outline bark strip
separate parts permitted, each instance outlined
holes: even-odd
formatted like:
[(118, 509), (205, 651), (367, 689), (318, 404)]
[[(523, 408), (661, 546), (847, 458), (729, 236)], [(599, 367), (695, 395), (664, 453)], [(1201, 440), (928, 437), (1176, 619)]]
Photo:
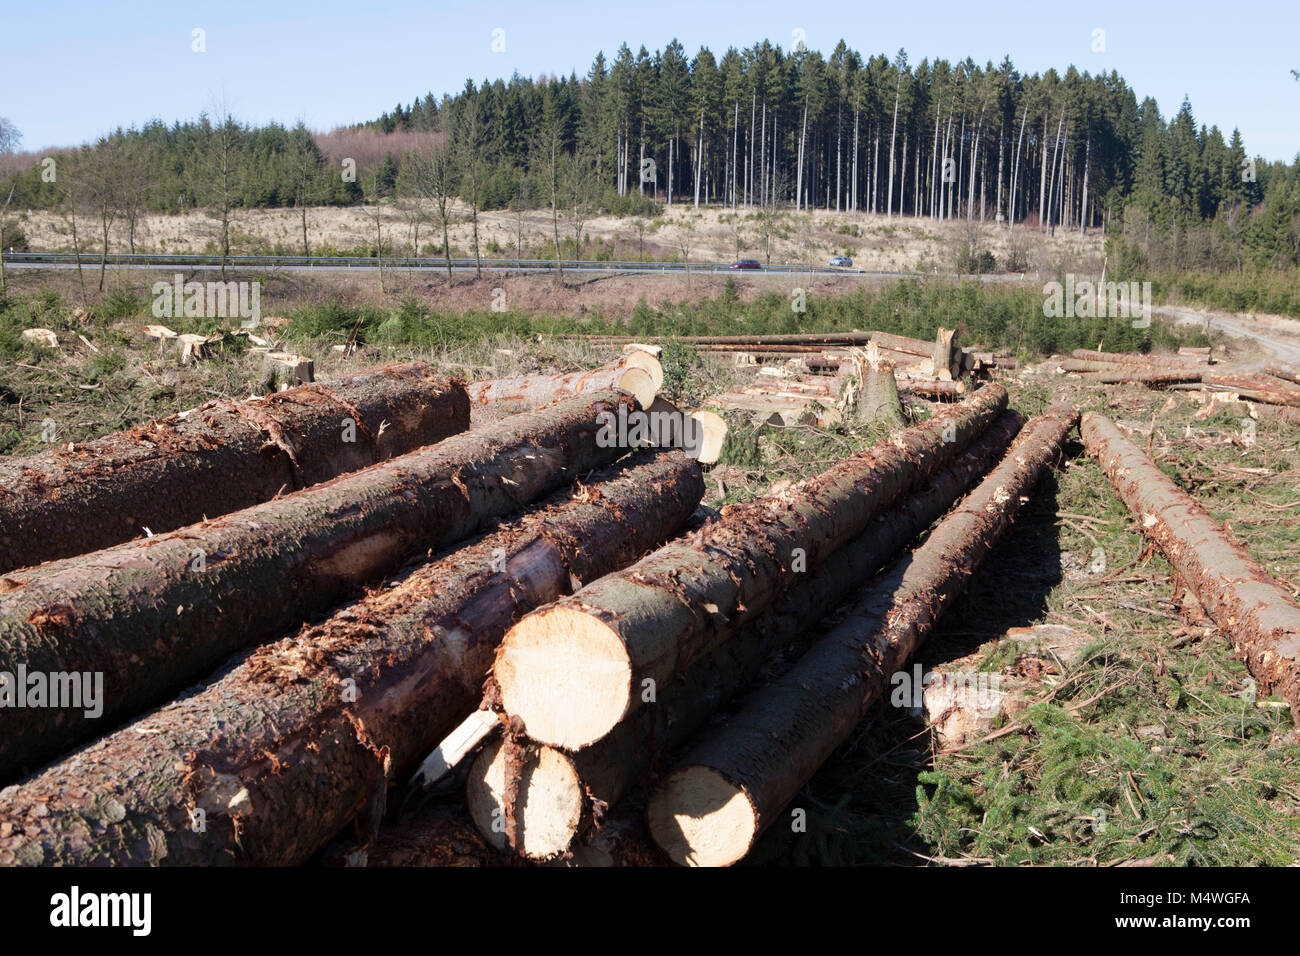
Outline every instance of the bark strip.
[(480, 540), (420, 567), (315, 626), (244, 655), (200, 689), (120, 729), (0, 794), (0, 864), (300, 864), (354, 819), (371, 835), (383, 811), (389, 781), (405, 772), (477, 703), (497, 640), (521, 613), (628, 563), (669, 537), (690, 517), (704, 490), (698, 464), (679, 452), (643, 452)]
[(1250, 557), (1240, 543), (1211, 518), (1202, 506), (1169, 478), (1107, 418), (1094, 412), (1084, 416), (1081, 431), (1088, 453), (1101, 464), (1118, 495), (1139, 520), (1142, 533), (1168, 559), (1218, 627), (1231, 640), (1234, 650), (1268, 693), (1277, 692), (1289, 703), (1294, 718), (1300, 721), (1300, 605)]
[(257, 401), (218, 401), (89, 442), (0, 463), (0, 573), (60, 558), (87, 553), (151, 533), (157, 534), (241, 509), (439, 441), (469, 427), (469, 405), (463, 384), (437, 374), (423, 362), (385, 365), (333, 383), (304, 385)]
[(648, 820), (654, 839), (676, 863), (692, 865), (727, 865), (738, 862), (825, 760), (883, 697), (893, 674), (901, 670), (1013, 520), (1041, 476), (1059, 454), (1065, 438), (1078, 420), (1077, 410), (1055, 408), (1027, 424), (1003, 460), (960, 505), (944, 518), (921, 546), (899, 560), (789, 672), (747, 698), (739, 711), (718, 729), (705, 735), (657, 788), (648, 807)]
[(600, 441), (598, 415), (617, 412), (620, 395), (605, 393), (570, 400), (448, 439), (441, 443), (231, 515), (85, 556), (61, 560), (0, 578), (0, 672), (102, 674), (102, 715), (88, 718), (82, 708), (0, 707), (0, 782), (162, 700), (245, 645), (277, 635), (347, 597), (349, 591), (389, 573), (414, 554), (448, 546), (621, 455), (624, 450)]

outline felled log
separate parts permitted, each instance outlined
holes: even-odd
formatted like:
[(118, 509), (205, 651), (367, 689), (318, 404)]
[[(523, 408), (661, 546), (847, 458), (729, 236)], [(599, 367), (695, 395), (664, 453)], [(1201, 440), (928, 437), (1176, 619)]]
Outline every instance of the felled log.
[(345, 598), (351, 590), (394, 570), (415, 553), (448, 546), (625, 452), (599, 439), (598, 416), (632, 400), (602, 392), (524, 414), (279, 499), (163, 535), (11, 574), (0, 580), (0, 672), (102, 674), (102, 716), (87, 718), (81, 709), (0, 707), (0, 781), (57, 753), (168, 697), (242, 646), (275, 636)]
[(1185, 357), (1131, 353), (1116, 353), (1097, 350), (1075, 349), (1071, 354), (1073, 358), (1080, 360), (1124, 365), (1184, 367), (1195, 362)]
[(747, 412), (756, 423), (785, 427), (797, 425), (812, 425), (824, 428), (834, 427), (842, 422), (842, 416), (834, 402), (806, 395), (755, 395), (732, 391), (708, 400), (706, 404), (710, 404), (724, 411), (736, 411)]
[[(466, 388), (470, 401), (475, 404), (502, 402), (529, 408), (536, 407), (564, 398), (610, 390), (617, 390), (633, 396), (643, 408), (651, 405), (662, 382), (662, 369), (657, 359), (644, 351), (634, 351), (594, 370), (550, 375), (535, 375), (483, 380), (469, 383)], [(658, 380), (653, 372), (658, 368)]]
[(912, 354), (919, 357), (933, 358), (935, 350), (935, 342), (879, 331), (873, 331), (869, 333), (870, 339), (883, 349), (888, 349)]
[(1267, 374), (1290, 383), (1300, 384), (1300, 370), (1293, 367), (1279, 364), (1266, 364), (1264, 370)]
[[(575, 752), (509, 740), (489, 746), (470, 769), (467, 797), (472, 815), (489, 844), (505, 849), (510, 836), (514, 850), (531, 857), (549, 857), (571, 848), (595, 820), (647, 777), (660, 756), (679, 748), (725, 703), (808, 632), (808, 625), (857, 592), (865, 580), (950, 506), (954, 499), (999, 459), (1020, 426), (1020, 415), (1007, 411), (948, 468), (938, 473), (927, 486), (872, 520), (863, 532), (835, 553), (834, 559), (800, 582), (741, 630), (737, 636), (689, 667), (683, 677), (656, 689), (655, 700), (622, 721), (607, 738)], [(513, 790), (507, 790), (507, 761), (514, 769)]]
[(1195, 369), (1180, 370), (1172, 369), (1145, 370), (1136, 366), (1126, 367), (1116, 366), (1117, 371), (1089, 372), (1082, 375), (1084, 381), (1097, 382), (1103, 384), (1142, 384), (1152, 388), (1161, 388), (1169, 385), (1201, 381), (1202, 371)]
[(1201, 379), (1206, 385), (1223, 387), (1235, 390), (1252, 400), (1275, 405), (1300, 406), (1300, 388), (1293, 387), (1278, 378), (1264, 374), (1234, 373), (1217, 373), (1205, 372)]
[[(0, 795), (0, 864), (228, 864), (289, 865), (302, 863), (356, 816), (371, 833), (383, 810), (386, 788), (477, 703), (496, 643), (517, 615), (626, 564), (669, 537), (690, 517), (704, 490), (698, 466), (680, 452), (640, 452), (623, 468), (611, 469), (473, 544), (423, 566), (294, 636), (257, 649), (194, 693), (133, 722)], [(203, 809), (203, 831), (194, 831), (193, 810)]]
[(1178, 349), (1178, 357), (1200, 364), (1208, 365), (1212, 362), (1211, 347), (1197, 347), (1183, 346)]
[(647, 411), (651, 419), (650, 426), (657, 440), (650, 443), (649, 447), (681, 448), (702, 465), (716, 464), (721, 454), (728, 428), (725, 420), (716, 413), (702, 409), (682, 410), (661, 396), (657, 396)]
[(470, 407), (463, 387), (420, 362), (381, 366), (336, 382), (302, 387), (250, 402), (219, 400), (86, 443), (0, 462), (0, 573), (58, 558), (90, 552), (151, 533), (156, 534), (244, 508), (439, 441), (468, 428)]
[(957, 380), (946, 380), (917, 378), (904, 374), (897, 376), (897, 387), (900, 392), (921, 395), (929, 398), (955, 400), (967, 392), (967, 386), (965, 382)]
[(733, 632), (859, 532), (876, 516), (951, 462), (1006, 408), (1007, 392), (999, 386), (987, 386), (962, 403), (771, 497), (731, 507), (720, 521), (665, 546), (624, 571), (588, 585), (580, 593), (528, 615), (512, 628), (500, 648), (494, 670), (504, 712), (522, 719), (530, 737), (542, 743), (573, 749), (598, 741), (639, 705), (646, 680), (661, 688), (707, 652), (731, 638)]
[(1294, 717), (1300, 721), (1300, 605), (1251, 558), (1237, 540), (1214, 521), (1199, 503), (1168, 478), (1148, 456), (1127, 440), (1109, 419), (1094, 412), (1084, 416), (1081, 431), (1086, 449), (1103, 467), (1121, 500), (1139, 517), (1143, 535), (1163, 553), (1223, 633), (1233, 642), (1234, 650), (1267, 692), (1279, 692), (1289, 704)]
[(784, 675), (747, 698), (740, 710), (718, 729), (705, 734), (652, 794), (647, 816), (653, 838), (676, 863), (716, 867), (740, 861), (812, 775), (887, 692), (892, 675), (901, 670), (1007, 528), (1043, 473), (1056, 457), (1079, 416), (1073, 409), (1054, 409), (1027, 424), (1000, 465), (914, 550), (871, 586), (843, 619)]

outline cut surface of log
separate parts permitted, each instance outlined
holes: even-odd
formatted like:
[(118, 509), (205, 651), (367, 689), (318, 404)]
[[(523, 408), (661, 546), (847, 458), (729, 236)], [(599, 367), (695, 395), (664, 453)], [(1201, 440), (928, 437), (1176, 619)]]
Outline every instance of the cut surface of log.
[(0, 462), (0, 572), (101, 549), (151, 533), (157, 534), (232, 512), (436, 442), (469, 428), (469, 402), (462, 386), (421, 363), (402, 363), (370, 369), (338, 381), (305, 386), (255, 401), (219, 401), (82, 444)]
[(263, 504), (151, 538), (0, 577), (0, 671), (103, 674), (102, 714), (94, 718), (67, 708), (0, 708), (0, 781), (166, 698), (241, 647), (292, 628), (348, 596), (351, 591), (390, 572), (415, 553), (448, 546), (621, 455), (626, 450), (599, 442), (599, 416), (633, 400), (604, 392), (524, 414)]
[(1290, 705), (1294, 718), (1300, 722), (1300, 605), (1250, 557), (1240, 543), (1213, 520), (1205, 509), (1168, 477), (1105, 416), (1091, 412), (1084, 416), (1081, 431), (1087, 452), (1101, 464), (1120, 498), (1138, 518), (1143, 535), (1163, 553), (1212, 619), (1232, 642), (1235, 651), (1267, 692), (1278, 692)]
[[(326, 621), (239, 657), (197, 690), (129, 724), (0, 793), (0, 863), (300, 865), (354, 819), (369, 834), (384, 809), (386, 789), (477, 705), (496, 643), (517, 615), (631, 561), (669, 536), (689, 517), (704, 490), (697, 463), (676, 452), (640, 452), (466, 547), (449, 552), (341, 609)], [(202, 832), (193, 827), (195, 810), (204, 810)]]
[(773, 496), (727, 509), (723, 519), (668, 545), (634, 565), (522, 619), (505, 637), (494, 671), (505, 712), (522, 720), (529, 736), (540, 742), (572, 750), (602, 738), (637, 705), (645, 688), (661, 687), (711, 648), (728, 640), (735, 629), (858, 533), (880, 512), (952, 461), (1006, 408), (1007, 392), (999, 386), (987, 386), (962, 403)]
[(739, 711), (717, 729), (705, 734), (653, 793), (646, 814), (653, 838), (676, 863), (701, 866), (730, 865), (740, 860), (831, 753), (883, 696), (892, 676), (903, 667), (1009, 525), (1079, 418), (1074, 409), (1054, 409), (1027, 424), (1001, 463), (930, 533), (925, 542), (874, 582), (832, 630), (812, 646), (787, 673), (747, 698)]

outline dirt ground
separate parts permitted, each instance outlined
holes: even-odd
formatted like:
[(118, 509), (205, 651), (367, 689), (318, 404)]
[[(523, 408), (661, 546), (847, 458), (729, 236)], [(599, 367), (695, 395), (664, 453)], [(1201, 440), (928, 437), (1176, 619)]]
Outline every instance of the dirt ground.
[[(824, 265), (831, 255), (849, 255), (858, 269), (894, 271), (950, 271), (956, 244), (973, 237), (1010, 271), (1051, 272), (1063, 267), (1079, 273), (1100, 273), (1103, 240), (1100, 231), (1084, 236), (1058, 229), (1053, 238), (1023, 224), (1011, 231), (988, 222), (934, 222), (922, 217), (818, 211), (779, 214), (771, 255), (771, 262)], [(599, 216), (584, 222), (584, 257), (627, 261), (664, 260), (725, 263), (742, 257), (764, 259), (759, 218), (755, 210), (693, 209), (689, 204), (678, 204), (645, 221), (642, 234), (637, 219)], [(483, 256), (493, 258), (514, 257), (521, 242), (525, 258), (551, 256), (552, 226), (549, 210), (532, 210), (520, 216), (508, 211), (480, 212), (479, 229)], [(200, 212), (171, 215), (147, 214), (136, 229), (137, 252), (198, 253), (215, 250), (217, 222)], [(308, 211), (309, 246), (314, 254), (328, 254), (375, 245), (377, 210), (373, 207), (317, 207)], [(302, 218), (297, 210), (236, 210), (233, 231), (235, 252), (302, 254)], [(400, 205), (388, 200), (378, 209), (378, 227), (395, 253), (409, 255), (414, 246), (427, 256), (442, 248), (429, 205), (405, 200)], [(71, 228), (64, 215), (30, 210), (18, 216), (32, 251), (72, 251)], [(449, 234), (454, 255), (472, 256), (472, 229), (467, 208), (461, 206)], [(112, 226), (110, 250), (128, 252), (126, 226), (121, 220)], [(90, 224), (78, 224), (85, 248), (98, 250)], [(573, 225), (560, 220), (561, 240), (573, 240)], [(1017, 258), (1025, 264), (1011, 268)]]

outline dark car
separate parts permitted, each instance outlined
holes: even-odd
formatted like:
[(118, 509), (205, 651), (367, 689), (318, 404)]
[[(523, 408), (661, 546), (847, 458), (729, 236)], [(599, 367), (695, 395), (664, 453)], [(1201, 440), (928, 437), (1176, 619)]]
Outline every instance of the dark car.
[(749, 259), (742, 259), (734, 263), (729, 267), (732, 269), (762, 269), (761, 265), (757, 260)]

